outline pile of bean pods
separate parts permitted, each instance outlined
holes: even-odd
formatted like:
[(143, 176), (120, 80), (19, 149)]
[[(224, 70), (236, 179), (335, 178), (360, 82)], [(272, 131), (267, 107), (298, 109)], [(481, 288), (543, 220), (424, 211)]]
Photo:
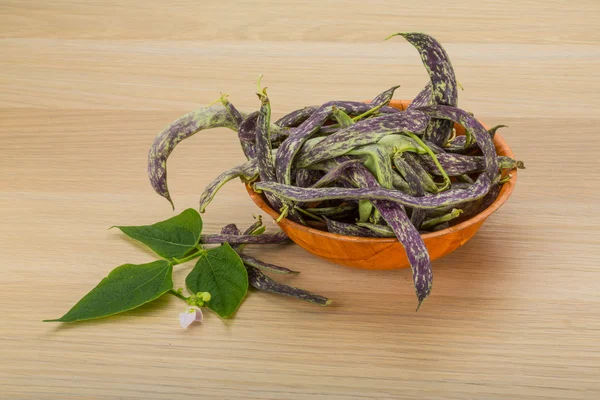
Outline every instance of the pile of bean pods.
[[(370, 237), (397, 237), (404, 247), (411, 265), (415, 290), (420, 305), (431, 291), (432, 273), (429, 256), (420, 233), (443, 229), (481, 212), (494, 201), (506, 179), (501, 171), (524, 167), (522, 162), (496, 155), (493, 138), (500, 125), (488, 130), (468, 112), (457, 107), (457, 83), (452, 65), (445, 50), (433, 37), (421, 33), (400, 33), (389, 37), (401, 36), (416, 48), (431, 79), (404, 111), (388, 106), (398, 85), (382, 92), (369, 103), (350, 101), (333, 101), (296, 110), (272, 123), (270, 99), (258, 83), (259, 110), (249, 113), (239, 112), (224, 95), (218, 104), (194, 111), (176, 120), (157, 136), (150, 150), (148, 170), (150, 180), (156, 192), (171, 202), (166, 179), (166, 160), (178, 143), (204, 129), (226, 127), (236, 131), (247, 162), (222, 173), (206, 188), (200, 199), (200, 212), (204, 211), (222, 185), (236, 177), (253, 184), (254, 190), (263, 192), (269, 204), (284, 217), (301, 224), (317, 226), (336, 234)], [(464, 127), (465, 135), (456, 136), (454, 122)]]

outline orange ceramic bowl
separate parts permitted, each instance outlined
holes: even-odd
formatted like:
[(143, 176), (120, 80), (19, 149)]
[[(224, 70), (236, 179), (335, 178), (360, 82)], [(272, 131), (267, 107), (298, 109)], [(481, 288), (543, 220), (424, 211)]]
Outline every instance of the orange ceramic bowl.
[[(278, 224), (291, 240), (314, 255), (334, 263), (351, 267), (376, 270), (385, 270), (405, 268), (410, 266), (403, 246), (394, 238), (372, 238), (354, 237), (335, 234), (299, 224), (287, 219), (282, 219)], [(505, 203), (514, 190), (517, 178), (517, 171), (513, 170), (511, 179), (503, 185), (498, 197), (487, 209), (467, 220), (443, 230), (421, 235), (429, 252), (432, 261), (442, 257), (452, 252), (470, 240), (488, 217)], [(262, 195), (255, 192), (250, 186), (246, 186), (250, 196), (257, 206), (275, 219), (279, 216), (278, 212), (272, 209), (265, 201)], [(497, 154), (514, 158), (513, 153), (501, 136), (496, 133), (494, 140)], [(411, 101), (393, 101), (390, 105), (403, 110)], [(464, 134), (464, 130), (460, 125), (455, 125), (458, 134)]]

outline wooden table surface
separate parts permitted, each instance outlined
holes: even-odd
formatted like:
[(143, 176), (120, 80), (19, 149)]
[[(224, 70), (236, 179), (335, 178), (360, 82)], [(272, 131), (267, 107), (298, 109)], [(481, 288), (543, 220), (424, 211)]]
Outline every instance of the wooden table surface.
[[(600, 234), (599, 191), (600, 56), (599, 5), (598, 1), (450, 2), (242, 1), (129, 1), (94, 2), (2, 0), (0, 4), (0, 321), (0, 399), (413, 399), (600, 399)], [(509, 124), (501, 133), (528, 168), (521, 173), (513, 196), (467, 245), (434, 264), (435, 284), (431, 296), (418, 313), (409, 270), (377, 272), (350, 269), (323, 262), (294, 245), (273, 246), (259, 252), (263, 259), (301, 270), (301, 275), (283, 280), (332, 297), (335, 303), (327, 309), (264, 293), (250, 293), (234, 320), (223, 321), (208, 312), (204, 323), (183, 331), (176, 317), (186, 305), (171, 295), (139, 309), (107, 319), (67, 325), (40, 322), (61, 315), (118, 264), (151, 262), (153, 255), (108, 226), (146, 224), (173, 216), (169, 204), (153, 192), (146, 177), (146, 154), (153, 137), (172, 120), (219, 97), (223, 91), (240, 110), (258, 109), (255, 78), (264, 73), (276, 118), (293, 109), (334, 99), (364, 100), (393, 85), (402, 84), (395, 98), (412, 98), (428, 80), (415, 49), (401, 39), (381, 41), (392, 32), (417, 30), (430, 33), (445, 45), (464, 90), (459, 93), (460, 104), (490, 125)], [(179, 145), (169, 162), (170, 186), (177, 211), (196, 206), (200, 192), (217, 174), (244, 159), (234, 133), (221, 129), (202, 133)], [(203, 216), (207, 233), (233, 221), (244, 227), (257, 211), (238, 181), (225, 186)], [(175, 284), (182, 287), (189, 265), (175, 268)]]

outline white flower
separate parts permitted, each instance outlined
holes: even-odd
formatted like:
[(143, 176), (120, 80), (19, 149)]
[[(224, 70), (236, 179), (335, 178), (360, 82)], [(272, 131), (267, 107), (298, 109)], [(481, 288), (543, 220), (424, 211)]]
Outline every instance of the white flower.
[(180, 323), (183, 328), (187, 328), (194, 322), (202, 322), (203, 317), (203, 313), (199, 308), (195, 307), (190, 307), (183, 313), (179, 314)]

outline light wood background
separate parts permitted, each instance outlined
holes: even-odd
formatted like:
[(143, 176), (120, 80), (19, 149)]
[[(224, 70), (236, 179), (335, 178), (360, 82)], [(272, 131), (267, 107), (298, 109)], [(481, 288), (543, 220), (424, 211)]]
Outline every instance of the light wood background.
[[(0, 398), (5, 399), (504, 399), (600, 399), (600, 217), (599, 208), (600, 38), (598, 1), (326, 1), (50, 1), (0, 0)], [(463, 90), (459, 103), (490, 125), (507, 124), (502, 134), (526, 165), (511, 199), (464, 248), (434, 263), (435, 283), (432, 295), (417, 314), (409, 270), (377, 272), (348, 269), (319, 260), (292, 244), (260, 249), (261, 258), (303, 271), (301, 275), (284, 281), (333, 297), (334, 303), (329, 309), (267, 294), (251, 293), (235, 318), (224, 322), (208, 312), (204, 324), (181, 330), (176, 316), (186, 305), (169, 295), (137, 310), (103, 320), (67, 325), (41, 323), (42, 319), (60, 316), (113, 268), (125, 262), (142, 263), (154, 259), (148, 251), (106, 228), (114, 224), (149, 224), (173, 215), (167, 202), (153, 193), (145, 175), (147, 149), (156, 133), (177, 117), (218, 98), (222, 90), (240, 110), (256, 110), (255, 79), (262, 72), (277, 117), (295, 108), (334, 99), (366, 100), (394, 84), (402, 84), (396, 98), (412, 98), (428, 79), (415, 50), (401, 39), (381, 41), (392, 32), (417, 30), (432, 34), (447, 47)], [(179, 145), (169, 162), (170, 188), (178, 211), (195, 206), (203, 187), (220, 172), (244, 159), (234, 134), (225, 130), (206, 131)], [(238, 182), (224, 187), (204, 216), (206, 232), (215, 232), (226, 223), (249, 224), (257, 210)], [(176, 283), (182, 286), (188, 267), (182, 265), (175, 273)]]

